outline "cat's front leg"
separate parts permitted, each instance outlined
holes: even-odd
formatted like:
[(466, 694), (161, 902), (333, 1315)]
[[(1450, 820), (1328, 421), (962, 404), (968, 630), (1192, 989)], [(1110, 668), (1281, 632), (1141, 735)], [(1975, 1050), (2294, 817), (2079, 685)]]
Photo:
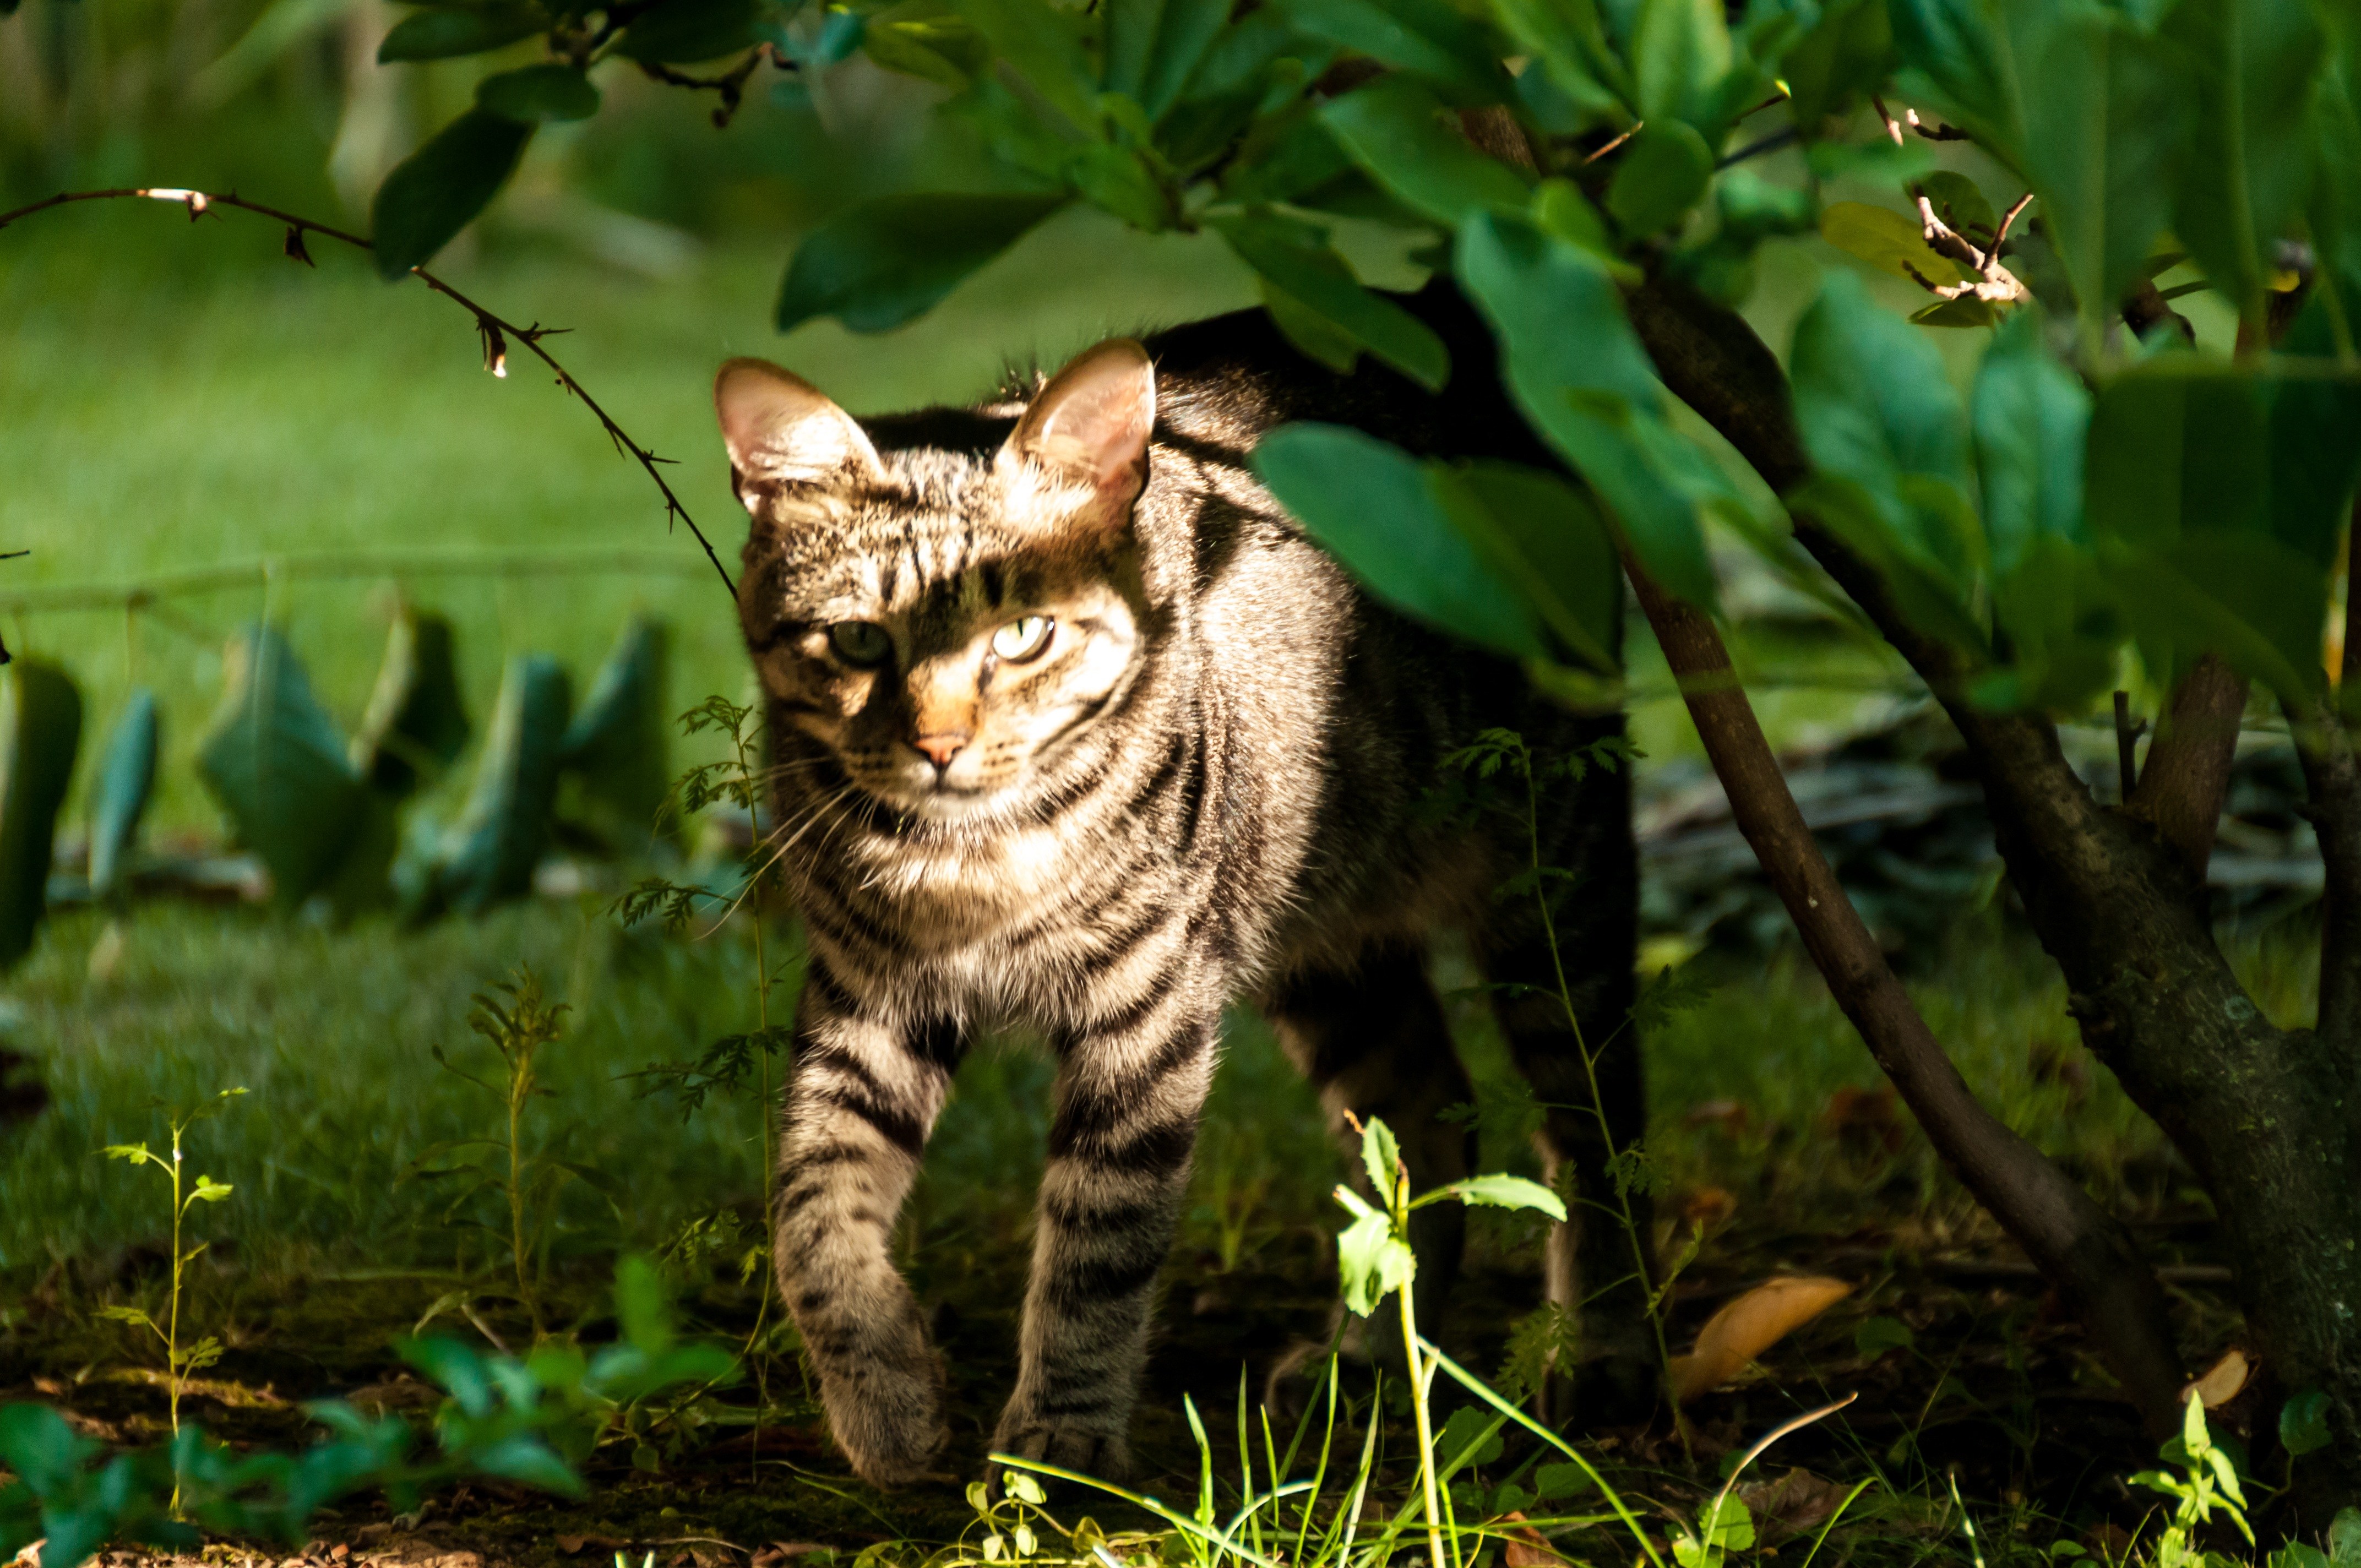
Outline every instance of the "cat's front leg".
[(1213, 1072), (1221, 1016), (1218, 988), (1202, 972), (1159, 974), (1064, 1043), (1022, 1330), (1018, 1384), (994, 1433), (994, 1449), (1112, 1479), (1128, 1471), (1127, 1430), (1145, 1359), (1156, 1278), (1169, 1251), (1187, 1181), (1198, 1120)]
[(960, 1035), (953, 1025), (885, 1016), (860, 1005), (840, 989), (816, 957), (807, 979), (787, 1095), (774, 1219), (774, 1255), (780, 1288), (817, 1372), (832, 1433), (858, 1473), (872, 1483), (889, 1486), (917, 1479), (931, 1469), (947, 1441), (941, 1359), (930, 1343), (916, 1301), (890, 1257), (889, 1241), (958, 1057)]

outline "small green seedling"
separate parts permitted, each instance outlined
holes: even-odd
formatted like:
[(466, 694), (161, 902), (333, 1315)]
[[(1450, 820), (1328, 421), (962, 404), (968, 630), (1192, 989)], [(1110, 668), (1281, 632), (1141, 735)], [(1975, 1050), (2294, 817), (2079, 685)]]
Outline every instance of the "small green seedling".
[(2188, 1397), (2182, 1431), (2177, 1442), (2167, 1442), (2160, 1456), (2182, 1469), (2180, 1476), (2159, 1469), (2136, 1473), (2133, 1482), (2175, 1498), (2174, 1513), (2157, 1544), (2153, 1568), (2206, 1568), (2224, 1560), (2196, 1545), (2195, 1533), (2219, 1511), (2229, 1519), (2250, 1546), (2256, 1540), (2246, 1516), (2246, 1501), (2232, 1457), (2211, 1441), (2201, 1397), (2193, 1389)]
[(172, 1111), (169, 1120), (170, 1140), (169, 1158), (153, 1151), (145, 1142), (110, 1146), (100, 1151), (104, 1157), (121, 1159), (133, 1166), (152, 1165), (164, 1176), (170, 1190), (171, 1245), (167, 1315), (160, 1325), (143, 1307), (118, 1304), (102, 1309), (101, 1317), (148, 1330), (165, 1349), (168, 1395), (171, 1431), (180, 1432), (180, 1400), (186, 1377), (219, 1361), (223, 1348), (217, 1337), (209, 1334), (184, 1347), (179, 1337), (186, 1266), (206, 1250), (209, 1242), (183, 1248), (185, 1220), (194, 1203), (218, 1203), (232, 1194), (234, 1188), (200, 1172), (191, 1183), (184, 1177), (184, 1138), (191, 1126), (224, 1110), (228, 1102), (247, 1092), (243, 1087), (221, 1091), (214, 1099), (191, 1109)]

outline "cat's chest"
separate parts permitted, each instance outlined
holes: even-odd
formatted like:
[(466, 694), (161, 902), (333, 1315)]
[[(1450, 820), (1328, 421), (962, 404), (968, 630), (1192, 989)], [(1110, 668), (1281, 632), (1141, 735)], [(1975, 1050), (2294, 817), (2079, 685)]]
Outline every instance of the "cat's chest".
[(869, 845), (860, 882), (876, 914), (891, 923), (911, 954), (944, 959), (965, 953), (985, 954), (1004, 946), (1009, 938), (1055, 921), (1060, 910), (1084, 896), (1112, 871), (1060, 825), (1052, 824), (950, 845), (914, 845), (886, 840)]

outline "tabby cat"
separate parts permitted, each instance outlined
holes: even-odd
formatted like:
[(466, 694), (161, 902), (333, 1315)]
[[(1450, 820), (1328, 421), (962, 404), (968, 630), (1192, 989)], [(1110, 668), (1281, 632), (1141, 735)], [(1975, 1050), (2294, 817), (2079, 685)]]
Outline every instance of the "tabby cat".
[[(759, 359), (724, 365), (715, 395), (737, 491), (752, 518), (739, 598), (744, 634), (768, 699), (778, 852), (808, 932), (810, 959), (786, 1100), (774, 1224), (778, 1281), (818, 1373), (833, 1434), (862, 1476), (888, 1485), (929, 1474), (946, 1445), (943, 1367), (889, 1243), (953, 1070), (979, 1029), (1009, 1023), (1044, 1030), (1060, 1062), (1016, 1382), (994, 1446), (1105, 1476), (1126, 1469), (1128, 1420), (1227, 1003), (1257, 1003), (1332, 1109), (1387, 1118), (1422, 1189), (1467, 1172), (1472, 1135), (1437, 1113), (1471, 1096), (1424, 967), (1432, 930), (1464, 928), (1502, 993), (1501, 1022), (1546, 1113), (1543, 1152), (1593, 1192), (1603, 1179), (1599, 1120), (1530, 898), (1496, 899), (1495, 886), (1530, 860), (1528, 834), (1435, 810), (1450, 752), (1495, 725), (1556, 752), (1621, 733), (1618, 716), (1572, 716), (1534, 697), (1519, 667), (1456, 644), (1377, 605), (1299, 531), (1246, 466), (1261, 433), (1305, 417), (1355, 425), (1422, 454), (1548, 463), (1500, 389), (1488, 334), (1458, 297), (1437, 286), (1409, 302), (1453, 348), (1457, 379), (1439, 397), (1376, 367), (1341, 377), (1301, 356), (1258, 310), (1093, 349), (998, 404), (856, 421), (804, 381)], [(1549, 785), (1540, 818), (1544, 858), (1578, 874), (1557, 927), (1587, 1039), (1604, 1043), (1600, 1087), (1619, 1145), (1640, 1130), (1640, 1082), (1627, 1032), (1637, 885), (1625, 781), (1600, 769)], [(1627, 1242), (1576, 1224), (1551, 1239), (1550, 1296), (1629, 1275)], [(1456, 1265), (1456, 1205), (1418, 1239), (1434, 1280)], [(1609, 1324), (1640, 1322), (1629, 1281), (1608, 1293)]]

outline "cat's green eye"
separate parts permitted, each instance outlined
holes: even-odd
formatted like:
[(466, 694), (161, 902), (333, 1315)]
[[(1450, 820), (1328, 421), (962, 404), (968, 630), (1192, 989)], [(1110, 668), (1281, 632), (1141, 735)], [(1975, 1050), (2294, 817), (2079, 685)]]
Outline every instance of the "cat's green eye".
[(1046, 649), (1055, 624), (1049, 617), (1027, 616), (1004, 625), (994, 632), (992, 641), (992, 651), (1002, 662), (1021, 663), (1037, 657)]
[(830, 647), (840, 659), (856, 667), (871, 667), (884, 663), (893, 651), (890, 637), (883, 627), (873, 622), (848, 620), (832, 623), (827, 630)]

